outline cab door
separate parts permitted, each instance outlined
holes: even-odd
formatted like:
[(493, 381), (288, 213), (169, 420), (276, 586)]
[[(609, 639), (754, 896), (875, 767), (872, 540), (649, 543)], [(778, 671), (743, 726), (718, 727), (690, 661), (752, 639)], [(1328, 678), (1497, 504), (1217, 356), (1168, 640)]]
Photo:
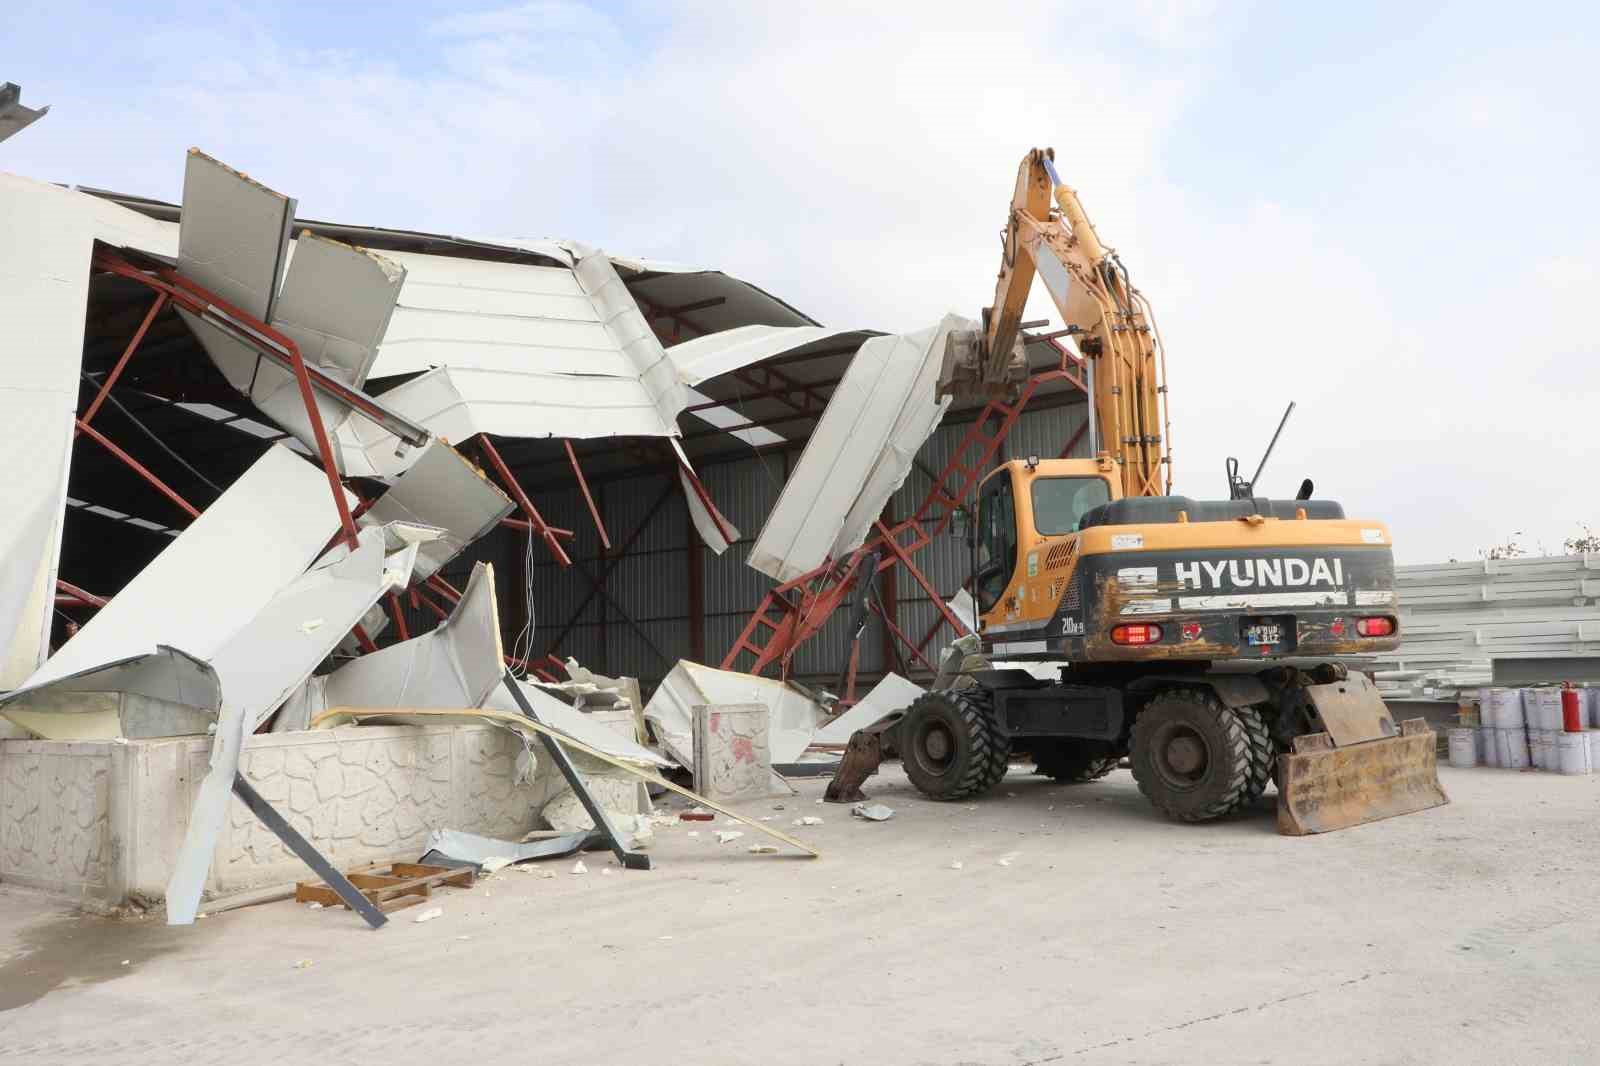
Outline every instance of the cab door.
[(984, 484), (979, 493), (975, 542), (974, 587), (980, 615), (987, 615), (995, 608), (1010, 585), (1016, 568), (1018, 555), (1018, 540), (1014, 497), (1010, 471), (1003, 469)]

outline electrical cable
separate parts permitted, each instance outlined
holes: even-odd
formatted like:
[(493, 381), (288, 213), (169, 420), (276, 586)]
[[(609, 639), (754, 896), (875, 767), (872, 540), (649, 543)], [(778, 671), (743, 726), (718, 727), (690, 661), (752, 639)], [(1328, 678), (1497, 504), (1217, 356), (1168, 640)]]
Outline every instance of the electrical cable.
[[(105, 397), (105, 401), (114, 407), (153, 443), (194, 477), (210, 488), (220, 497), (224, 490), (209, 479), (171, 448), (153, 431), (108, 392)], [(96, 382), (85, 372), (80, 375), (86, 384), (96, 387)]]

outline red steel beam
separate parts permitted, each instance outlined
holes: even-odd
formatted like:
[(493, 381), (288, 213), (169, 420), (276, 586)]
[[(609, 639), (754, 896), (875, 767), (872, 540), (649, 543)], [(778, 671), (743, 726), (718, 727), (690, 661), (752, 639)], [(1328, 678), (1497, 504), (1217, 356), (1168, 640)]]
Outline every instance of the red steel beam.
[(563, 444), (570, 463), (599, 535), (604, 549), (609, 550), (611, 543), (592, 494), (582, 471), (570, 440), (564, 440)]
[[(1075, 381), (1075, 375), (1063, 366), (1030, 377), (1013, 403), (991, 400), (970, 425), (964, 437), (915, 512), (890, 530), (882, 530), (854, 553), (841, 569), (837, 560), (828, 560), (813, 570), (772, 589), (757, 608), (722, 661), (722, 669), (737, 670), (740, 656), (749, 652), (755, 659), (748, 671), (757, 675), (776, 660), (786, 667), (797, 648), (826, 622), (854, 581), (872, 577), (855, 573), (863, 553), (881, 544), (887, 551), (874, 572), (905, 564), (959, 634), (967, 632), (920, 570), (908, 564), (911, 556), (922, 549), (948, 524), (953, 509), (973, 491), (986, 472), (988, 463), (1007, 436), (1037, 388), (1051, 381)], [(913, 536), (910, 544), (901, 544), (898, 538), (909, 532)]]
[(1058, 457), (1064, 459), (1069, 457), (1073, 449), (1085, 435), (1088, 429), (1088, 422), (1086, 421), (1067, 442)]
[(82, 419), (84, 423), (91, 422), (108, 395), (137, 348), (142, 342), (151, 324), (166, 304), (168, 297), (166, 293), (158, 291), (156, 297), (121, 356), (103, 381), (96, 395), (83, 414)]
[[(531, 522), (507, 517), (500, 520), (501, 525), (526, 532), (534, 532), (535, 528)], [(554, 526), (547, 526), (548, 531), (556, 536), (568, 539), (575, 537), (574, 531)]]
[(533, 530), (541, 536), (550, 551), (562, 566), (571, 566), (571, 560), (556, 538), (553, 532), (534, 506), (500, 455), (487, 434), (480, 433), (476, 438), (492, 464), (532, 524)]
[(200, 513), (169, 486), (132, 457), (98, 431), (79, 418), (76, 423), (79, 432), (86, 434), (101, 445), (193, 518), (198, 518)]
[[(104, 607), (108, 603), (108, 599), (88, 592), (61, 579), (57, 579), (56, 586), (58, 592), (65, 593), (67, 598), (87, 606), (98, 608)], [(58, 596), (56, 601), (60, 602), (62, 598)]]

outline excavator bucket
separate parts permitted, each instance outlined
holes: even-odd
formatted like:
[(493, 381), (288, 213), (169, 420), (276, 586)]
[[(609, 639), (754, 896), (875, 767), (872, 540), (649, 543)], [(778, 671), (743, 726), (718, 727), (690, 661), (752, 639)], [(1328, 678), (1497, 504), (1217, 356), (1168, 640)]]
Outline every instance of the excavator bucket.
[(1353, 674), (1346, 680), (1308, 687), (1307, 692), (1325, 731), (1296, 738), (1293, 752), (1279, 756), (1278, 828), (1283, 835), (1301, 835), (1328, 832), (1444, 805), (1449, 802), (1437, 777), (1436, 736), (1422, 718), (1407, 720), (1398, 729), (1374, 687), (1363, 675)]

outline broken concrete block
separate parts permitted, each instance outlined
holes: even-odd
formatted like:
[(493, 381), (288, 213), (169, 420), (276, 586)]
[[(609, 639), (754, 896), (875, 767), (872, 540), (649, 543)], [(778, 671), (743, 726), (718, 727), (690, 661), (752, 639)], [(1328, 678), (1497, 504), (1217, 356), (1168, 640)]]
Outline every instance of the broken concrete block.
[(694, 709), (694, 782), (697, 793), (716, 801), (733, 802), (766, 798), (770, 793), (772, 762), (769, 740), (770, 710), (763, 703), (698, 705)]

